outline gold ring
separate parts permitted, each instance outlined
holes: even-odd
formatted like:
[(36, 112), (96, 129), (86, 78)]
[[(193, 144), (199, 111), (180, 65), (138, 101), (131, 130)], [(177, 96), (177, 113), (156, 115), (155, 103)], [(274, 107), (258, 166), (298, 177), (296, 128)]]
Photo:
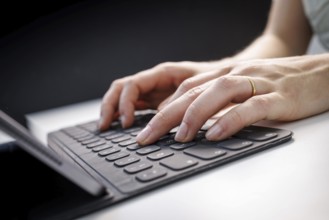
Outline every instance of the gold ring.
[(247, 78), (250, 83), (250, 84), (252, 88), (252, 95), (253, 97), (256, 93), (256, 87), (254, 81), (248, 77), (249, 78)]

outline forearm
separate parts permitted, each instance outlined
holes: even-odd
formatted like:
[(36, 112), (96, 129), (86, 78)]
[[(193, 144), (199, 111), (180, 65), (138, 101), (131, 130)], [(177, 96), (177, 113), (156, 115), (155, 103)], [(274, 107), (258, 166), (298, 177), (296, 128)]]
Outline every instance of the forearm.
[(210, 62), (215, 69), (219, 65), (223, 65), (223, 63), (230, 63), (238, 61), (249, 60), (253, 59), (276, 58), (282, 57), (293, 56), (298, 55), (289, 48), (285, 42), (278, 37), (272, 34), (264, 34), (254, 40), (250, 45), (236, 54), (230, 57), (225, 58), (217, 61)]
[(295, 51), (291, 50), (291, 49), (288, 44), (277, 36), (272, 34), (265, 34), (259, 37), (247, 47), (243, 50), (232, 57), (236, 61), (253, 59), (272, 58), (284, 57), (289, 56), (293, 56), (297, 55)]

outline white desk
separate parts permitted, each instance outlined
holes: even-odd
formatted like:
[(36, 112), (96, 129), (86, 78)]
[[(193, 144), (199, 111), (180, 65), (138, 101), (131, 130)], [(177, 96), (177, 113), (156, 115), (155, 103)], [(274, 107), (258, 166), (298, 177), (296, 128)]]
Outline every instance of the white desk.
[[(293, 141), (265, 151), (186, 179), (119, 204), (91, 214), (82, 219), (111, 220), (135, 219), (148, 220), (168, 220), (173, 219), (204, 220), (238, 220), (242, 219), (263, 220), (329, 220), (329, 112), (311, 118), (289, 123), (278, 123), (264, 122), (260, 124), (288, 129), (294, 132)], [(44, 142), (46, 132), (77, 123), (98, 118), (100, 99), (66, 107), (28, 115), (28, 123), (33, 133)]]

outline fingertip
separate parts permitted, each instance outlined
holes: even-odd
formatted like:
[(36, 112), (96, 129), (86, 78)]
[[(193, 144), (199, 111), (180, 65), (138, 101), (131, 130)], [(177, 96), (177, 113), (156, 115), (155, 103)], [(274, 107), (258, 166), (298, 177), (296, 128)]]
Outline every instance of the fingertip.
[(125, 115), (121, 115), (120, 118), (120, 120), (122, 128), (127, 128), (131, 126), (133, 122), (133, 119), (130, 118)]
[(119, 120), (122, 127), (123, 128), (128, 128), (132, 126), (134, 122), (135, 118), (135, 111), (134, 106), (130, 106), (129, 108), (121, 108), (121, 110), (119, 110)]
[(175, 136), (175, 140), (179, 142), (186, 142), (186, 141), (188, 134), (188, 127), (186, 123), (184, 122), (183, 121), (179, 127), (178, 131), (177, 131)]
[(214, 124), (206, 133), (206, 139), (210, 140), (211, 141), (215, 141), (220, 140), (223, 133), (223, 128), (218, 124)]
[(97, 125), (98, 130), (102, 131), (106, 130), (107, 126), (106, 123), (105, 123), (103, 118), (102, 117), (98, 120)]
[(101, 109), (100, 117), (98, 121), (98, 129), (101, 131), (108, 130), (111, 125), (112, 121), (116, 119), (118, 114), (118, 113), (114, 111), (114, 109), (103, 106)]
[(151, 133), (151, 127), (148, 125), (137, 135), (136, 140), (139, 145), (145, 145), (149, 143), (149, 137)]
[(103, 99), (102, 102), (100, 109), (100, 114), (97, 125), (99, 130), (101, 130), (101, 131), (106, 129), (107, 125), (109, 116), (110, 113), (109, 112), (111, 111), (109, 107), (105, 103)]
[(107, 113), (102, 112), (100, 117), (98, 121), (98, 130), (103, 131), (108, 129), (109, 128), (112, 121), (112, 119), (107, 111)]

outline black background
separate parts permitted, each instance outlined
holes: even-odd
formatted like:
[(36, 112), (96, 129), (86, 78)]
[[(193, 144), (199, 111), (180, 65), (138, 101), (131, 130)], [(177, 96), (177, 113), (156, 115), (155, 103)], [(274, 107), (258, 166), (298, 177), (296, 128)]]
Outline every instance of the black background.
[(217, 59), (234, 54), (244, 47), (260, 34), (265, 25), (271, 1), (262, 0), (246, 1), (242, 0), (218, 1), (203, 0), (151, 1), (114, 0), (110, 1), (53, 0), (35, 1), (10, 1), (1, 3), (0, 68), (0, 108), (15, 118), (20, 122), (24, 124), (24, 114), (97, 98), (101, 98), (113, 80), (119, 77), (132, 74), (165, 61), (176, 61), (187, 60), (200, 61)]

